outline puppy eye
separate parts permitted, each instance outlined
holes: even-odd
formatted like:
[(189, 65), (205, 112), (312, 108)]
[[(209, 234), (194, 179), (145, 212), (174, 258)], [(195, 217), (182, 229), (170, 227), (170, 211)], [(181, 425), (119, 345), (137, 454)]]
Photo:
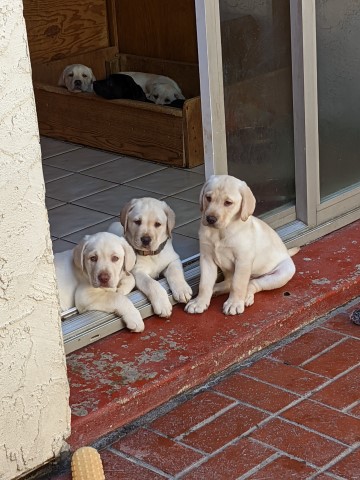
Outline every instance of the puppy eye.
[(69, 73), (68, 75), (69, 77), (73, 77), (75, 75), (73, 73)]
[(156, 100), (157, 98), (158, 100), (159, 96), (158, 94), (154, 94), (153, 96)]
[(87, 78), (87, 75), (86, 74), (82, 74), (83, 79), (84, 78)]
[(224, 202), (224, 206), (229, 206), (233, 204), (233, 202), (228, 200)]
[(114, 263), (118, 261), (119, 261), (119, 257), (118, 257), (114, 255), (114, 257), (113, 255), (111, 259)]
[(135, 220), (134, 223), (139, 226), (141, 225), (141, 220), (139, 219), (140, 220)]
[(98, 258), (97, 255), (92, 256), (90, 257), (90, 261), (95, 263), (95, 261), (96, 263)]
[(161, 223), (157, 222), (155, 222), (155, 227), (158, 228), (161, 226)]
[(206, 199), (208, 202), (211, 202), (211, 197), (212, 196), (208, 195), (207, 194)]

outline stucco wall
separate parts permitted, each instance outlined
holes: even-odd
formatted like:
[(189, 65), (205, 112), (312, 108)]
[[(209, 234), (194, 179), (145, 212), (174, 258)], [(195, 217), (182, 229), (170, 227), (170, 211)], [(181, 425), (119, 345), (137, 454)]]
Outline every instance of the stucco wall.
[(0, 230), (0, 480), (13, 479), (38, 466), (58, 454), (66, 446), (65, 439), (69, 434), (70, 418), (68, 403), (69, 393), (59, 315), (50, 237), (44, 199), (44, 185), (35, 107), (31, 79), (31, 72), (21, 0), (0, 0)]

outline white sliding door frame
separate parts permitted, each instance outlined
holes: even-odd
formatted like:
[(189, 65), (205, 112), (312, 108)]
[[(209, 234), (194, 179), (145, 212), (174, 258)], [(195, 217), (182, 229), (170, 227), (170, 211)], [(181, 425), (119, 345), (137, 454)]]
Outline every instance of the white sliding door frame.
[(204, 144), (205, 170), (206, 178), (213, 174), (227, 174), (227, 157), (224, 100), (222, 59), (221, 44), (219, 0), (195, 0), (200, 80), (202, 117)]

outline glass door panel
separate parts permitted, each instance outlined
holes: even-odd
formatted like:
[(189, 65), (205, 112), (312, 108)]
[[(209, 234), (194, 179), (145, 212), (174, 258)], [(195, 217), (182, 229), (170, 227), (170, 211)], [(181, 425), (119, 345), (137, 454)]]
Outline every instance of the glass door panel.
[(220, 20), (223, 68), (225, 115), (228, 162), (228, 173), (246, 181), (253, 190), (258, 202), (256, 214), (264, 213), (285, 205), (295, 204), (295, 181), (292, 92), (290, 21), (289, 0), (220, 0)]
[(320, 191), (321, 199), (360, 182), (360, 137), (359, 116), (360, 94), (360, 29), (359, 0), (316, 0), (316, 7), (318, 82), (319, 149), (320, 161)]

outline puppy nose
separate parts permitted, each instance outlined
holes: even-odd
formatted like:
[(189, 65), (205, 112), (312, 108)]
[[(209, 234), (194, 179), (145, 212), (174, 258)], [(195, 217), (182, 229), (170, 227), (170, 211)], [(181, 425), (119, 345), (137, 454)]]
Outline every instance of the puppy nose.
[(206, 217), (207, 223), (211, 225), (215, 224), (217, 221), (217, 217), (213, 216), (209, 216), (211, 215), (207, 216)]
[(98, 279), (101, 285), (107, 285), (110, 279), (110, 274), (106, 272), (102, 272), (98, 275)]
[(82, 83), (81, 80), (75, 80), (74, 83), (75, 86), (81, 86)]
[(149, 245), (150, 244), (152, 239), (151, 238), (150, 236), (142, 236), (141, 239), (142, 244), (145, 246)]

